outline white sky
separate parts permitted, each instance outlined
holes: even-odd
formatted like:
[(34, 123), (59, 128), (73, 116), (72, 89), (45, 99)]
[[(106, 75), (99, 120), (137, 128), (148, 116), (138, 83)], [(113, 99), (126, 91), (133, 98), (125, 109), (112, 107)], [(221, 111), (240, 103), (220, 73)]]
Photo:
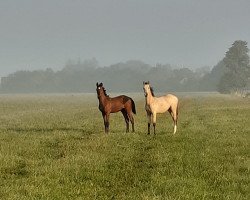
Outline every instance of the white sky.
[(133, 59), (138, 59), (150, 64), (160, 63), (165, 64), (182, 65), (190, 67), (214, 66), (219, 60), (223, 58), (225, 53), (235, 40), (244, 40), (250, 43), (250, 0), (122, 0), (7, 0), (0, 0), (0, 76), (4, 76), (11, 72), (22, 69), (43, 69), (49, 67), (56, 69), (62, 69), (68, 59), (87, 59), (95, 57), (99, 62), (101, 66), (108, 65)]

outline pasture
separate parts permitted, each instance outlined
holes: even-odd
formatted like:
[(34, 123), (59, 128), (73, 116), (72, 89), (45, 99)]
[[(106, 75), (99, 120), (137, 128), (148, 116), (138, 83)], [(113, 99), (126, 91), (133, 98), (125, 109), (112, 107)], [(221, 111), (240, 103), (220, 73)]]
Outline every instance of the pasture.
[(145, 100), (142, 94), (129, 94), (135, 101), (137, 112), (135, 116), (135, 133), (125, 133), (125, 123), (121, 113), (111, 114), (110, 119), (110, 134), (104, 134), (104, 127), (102, 118), (98, 108), (98, 101), (95, 94), (47, 95), (0, 95), (0, 199), (119, 199), (140, 199), (149, 200), (156, 199), (250, 199), (250, 98), (236, 98), (220, 95), (191, 96), (187, 94), (178, 96), (180, 100), (180, 107), (177, 133), (173, 135), (173, 123), (169, 114), (157, 115), (157, 135), (147, 135), (147, 119), (144, 107)]

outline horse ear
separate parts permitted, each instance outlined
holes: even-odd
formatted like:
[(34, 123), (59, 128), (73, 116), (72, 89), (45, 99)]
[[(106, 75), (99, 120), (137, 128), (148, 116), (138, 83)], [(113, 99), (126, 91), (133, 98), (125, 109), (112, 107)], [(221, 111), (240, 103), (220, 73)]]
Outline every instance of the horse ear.
[(96, 84), (97, 88), (98, 86), (98, 81)]
[(100, 83), (101, 88), (103, 85), (103, 83)]

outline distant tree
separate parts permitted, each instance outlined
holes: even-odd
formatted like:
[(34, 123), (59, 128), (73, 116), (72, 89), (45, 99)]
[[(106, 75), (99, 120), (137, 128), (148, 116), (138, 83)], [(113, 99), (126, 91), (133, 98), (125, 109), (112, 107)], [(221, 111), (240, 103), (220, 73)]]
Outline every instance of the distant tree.
[(210, 73), (211, 69), (209, 66), (205, 66), (195, 69), (195, 74), (199, 77), (197, 78), (201, 77), (205, 76), (205, 75)]
[(226, 94), (231, 92), (233, 87), (234, 87), (234, 84), (235, 80), (232, 80), (235, 78), (232, 73), (227, 72), (227, 73), (224, 74), (221, 78), (218, 84), (218, 92), (225, 94)]
[(233, 44), (226, 53), (225, 57), (223, 60), (223, 62), (228, 71), (222, 76), (220, 81), (218, 85), (218, 90), (222, 93), (242, 93), (247, 84), (247, 82), (249, 78), (250, 68), (249, 63), (249, 59), (247, 43), (246, 41), (236, 40)]
[(223, 63), (223, 59), (222, 61), (220, 61), (214, 66), (210, 72), (204, 73), (204, 75), (201, 79), (198, 84), (199, 84), (199, 90), (202, 91), (218, 91), (218, 87), (219, 83), (220, 82), (222, 77), (228, 70), (225, 66), (224, 61)]
[(131, 60), (104, 67), (99, 67), (98, 61), (94, 58), (83, 61), (68, 61), (63, 69), (58, 71), (54, 71), (48, 67), (46, 70), (24, 71), (19, 71), (9, 75), (9, 76), (3, 78), (0, 87), (0, 92), (20, 93), (41, 92), (95, 92), (95, 86), (96, 82), (104, 82), (108, 92), (142, 92), (142, 82), (148, 80), (152, 82), (157, 92), (182, 91), (201, 91), (199, 87), (201, 84), (197, 81), (201, 81), (201, 74), (209, 73), (205, 70), (199, 71), (196, 72), (187, 68), (176, 69), (168, 64), (163, 65), (159, 64), (152, 66), (139, 60)]

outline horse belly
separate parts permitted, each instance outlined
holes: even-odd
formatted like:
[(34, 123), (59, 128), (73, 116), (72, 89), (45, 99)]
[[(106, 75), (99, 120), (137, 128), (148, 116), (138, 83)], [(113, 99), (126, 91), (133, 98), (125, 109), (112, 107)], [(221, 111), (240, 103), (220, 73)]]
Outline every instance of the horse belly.
[(161, 104), (157, 106), (156, 112), (159, 113), (164, 113), (168, 111), (169, 107), (169, 105), (167, 105)]
[(124, 105), (119, 103), (115, 103), (111, 105), (111, 113), (115, 113), (121, 111), (124, 107)]

